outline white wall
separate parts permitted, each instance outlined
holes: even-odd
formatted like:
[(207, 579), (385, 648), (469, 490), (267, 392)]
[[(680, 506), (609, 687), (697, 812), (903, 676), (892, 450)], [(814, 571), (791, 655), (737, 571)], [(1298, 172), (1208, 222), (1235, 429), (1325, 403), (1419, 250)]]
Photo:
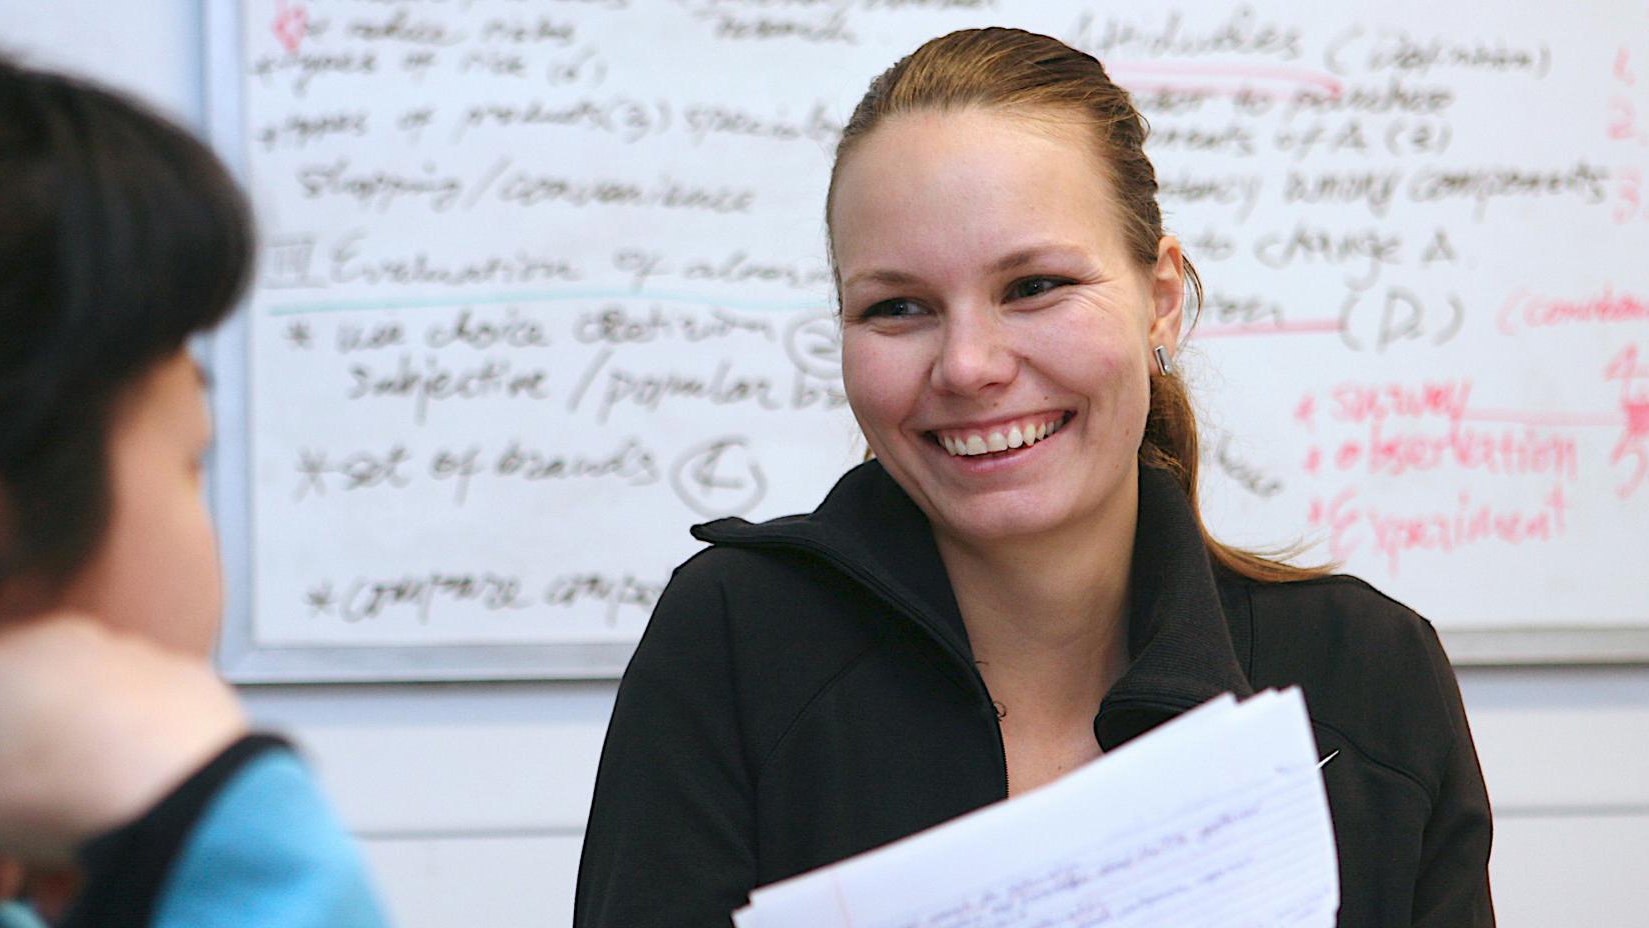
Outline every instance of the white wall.
[[(465, 925), (532, 928), (567, 925), (579, 842), (600, 741), (614, 695), (612, 682), (543, 684), (257, 687), (243, 691), (256, 718), (302, 741), (351, 827), (361, 836), (397, 922), (405, 928)], [(1492, 867), (1500, 923), (1507, 928), (1643, 928), (1649, 913), (1649, 668), (1466, 668), (1459, 674), (1497, 814), (1497, 841)], [(193, 125), (202, 118), (199, 0), (0, 0), (0, 47), (36, 61), (74, 67), (134, 90)]]
[(27, 64), (67, 68), (134, 92), (169, 114), (191, 125), (201, 125), (203, 113), (200, 103), (203, 66), (201, 0), (5, 0), (0, 0), (0, 52), (21, 56)]
[(606, 721), (613, 705), (614, 683), (557, 684), (329, 686), (254, 687), (244, 691), (255, 715), (275, 728), (295, 734), (307, 750), (350, 825), (363, 840), (399, 926), (484, 925), (499, 928), (568, 925), (581, 836)]

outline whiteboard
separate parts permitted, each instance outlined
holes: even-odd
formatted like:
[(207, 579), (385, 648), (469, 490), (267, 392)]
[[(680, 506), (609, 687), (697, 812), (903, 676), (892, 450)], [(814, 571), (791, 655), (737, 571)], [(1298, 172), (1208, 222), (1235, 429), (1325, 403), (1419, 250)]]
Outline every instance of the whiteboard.
[(686, 526), (726, 514), (758, 519), (810, 509), (864, 450), (843, 400), (822, 218), (825, 182), (838, 129), (871, 78), (925, 39), (957, 28), (1000, 23), (1050, 33), (1096, 54), (1148, 115), (1166, 223), (1201, 270), (1209, 298), (1179, 360), (1201, 409), (1205, 514), (1223, 540), (1260, 547), (1307, 542), (1301, 562), (1337, 561), (1436, 622), (1457, 660), (1484, 662), (1649, 659), (1649, 104), (1649, 6), (1618, 0), (1575, 6), (1504, 2), (1493, 11), (1408, 0), (1306, 9), (1278, 2), (1188, 4), (1120, 11), (1115, 5), (1009, 0), (245, 0), (207, 8), (212, 137), (250, 187), (262, 232), (260, 270), (246, 306), (214, 344), (221, 440), (214, 485), (232, 593), (222, 665), (237, 681), (606, 677), (622, 669), (672, 568), (698, 548)]

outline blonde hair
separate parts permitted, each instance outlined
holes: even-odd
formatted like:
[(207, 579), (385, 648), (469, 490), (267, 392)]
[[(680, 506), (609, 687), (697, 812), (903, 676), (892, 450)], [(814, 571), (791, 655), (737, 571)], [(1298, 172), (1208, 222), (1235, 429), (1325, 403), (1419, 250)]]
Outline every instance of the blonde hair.
[[(1143, 267), (1155, 265), (1163, 229), (1154, 168), (1142, 149), (1149, 128), (1126, 91), (1113, 82), (1096, 59), (1053, 38), (1016, 29), (986, 28), (958, 31), (929, 41), (874, 79), (842, 131), (826, 199), (826, 226), (830, 220), (841, 165), (869, 133), (890, 116), (921, 110), (992, 109), (1023, 118), (1064, 119), (1093, 128), (1092, 137), (1116, 199), (1126, 248)], [(1227, 546), (1211, 536), (1201, 519), (1197, 493), (1198, 437), (1195, 418), (1184, 383), (1177, 374), (1152, 373), (1150, 384), (1150, 405), (1139, 455), (1141, 465), (1169, 471), (1186, 494), (1205, 544), (1213, 560), (1241, 575), (1263, 581), (1293, 581), (1324, 576), (1328, 568), (1293, 566), (1252, 551)], [(1184, 267), (1193, 323), (1204, 294), (1200, 276), (1187, 258)]]

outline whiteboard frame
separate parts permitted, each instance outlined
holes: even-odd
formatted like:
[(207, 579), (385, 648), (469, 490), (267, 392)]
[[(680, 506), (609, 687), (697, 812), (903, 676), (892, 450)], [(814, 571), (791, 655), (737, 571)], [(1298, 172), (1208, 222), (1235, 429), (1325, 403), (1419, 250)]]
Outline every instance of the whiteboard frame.
[(1437, 629), (1452, 663), (1459, 666), (1649, 665), (1649, 627), (1594, 626), (1557, 627), (1494, 627), (1478, 629)]
[[(218, 668), (228, 680), (241, 684), (427, 682), (611, 679), (620, 677), (635, 647), (634, 643), (597, 643), (477, 646), (468, 645), (277, 647), (260, 644), (253, 638), (249, 440), (248, 325), (244, 309), (237, 311), (206, 343), (204, 355), (214, 383), (212, 402), (218, 437), (210, 464), (208, 493), (219, 531), (226, 596), (223, 631), (218, 649)], [(1450, 629), (1439, 624), (1438, 633), (1454, 665), (1469, 666), (1649, 665), (1649, 618), (1640, 626), (1559, 625)], [(241, 11), (237, 0), (208, 0), (203, 6), (203, 106), (207, 139), (239, 179), (244, 181), (246, 158), (242, 113)]]

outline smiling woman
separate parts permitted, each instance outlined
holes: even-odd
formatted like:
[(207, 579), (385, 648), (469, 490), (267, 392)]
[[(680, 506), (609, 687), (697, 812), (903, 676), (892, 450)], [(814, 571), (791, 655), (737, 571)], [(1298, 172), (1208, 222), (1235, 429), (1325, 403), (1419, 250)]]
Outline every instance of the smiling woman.
[(855, 146), (838, 171), (831, 220), (841, 284), (844, 386), (870, 449), (931, 520), (944, 543), (1016, 544), (1028, 539), (1069, 552), (1130, 540), (1135, 506), (1134, 470), (1149, 405), (1148, 361), (1154, 344), (1173, 349), (1180, 327), (1183, 264), (1177, 242), (1164, 238), (1155, 264), (1142, 268), (1129, 256), (1116, 223), (1114, 203), (1078, 129), (972, 108), (951, 114), (926, 110), (894, 115)]
[(1164, 233), (1142, 118), (1096, 60), (1045, 36), (988, 28), (934, 38), (875, 80), (843, 131), (826, 206), (841, 312), (843, 386), (874, 458), (844, 476), (815, 512), (756, 524), (728, 518), (694, 528), (711, 546), (675, 572), (619, 689), (586, 834), (575, 921), (579, 926), (722, 925), (754, 888), (882, 844), (1048, 782), (1215, 695), (1295, 685), (1304, 690), (1322, 755), (1345, 756), (1323, 770), (1339, 846), (1342, 927), (1493, 925), (1487, 880), (1490, 810), (1452, 671), (1429, 623), (1355, 579), (1271, 561), (1213, 540), (1197, 514), (1196, 422), (1171, 360), (1201, 286), (1177, 239)]

